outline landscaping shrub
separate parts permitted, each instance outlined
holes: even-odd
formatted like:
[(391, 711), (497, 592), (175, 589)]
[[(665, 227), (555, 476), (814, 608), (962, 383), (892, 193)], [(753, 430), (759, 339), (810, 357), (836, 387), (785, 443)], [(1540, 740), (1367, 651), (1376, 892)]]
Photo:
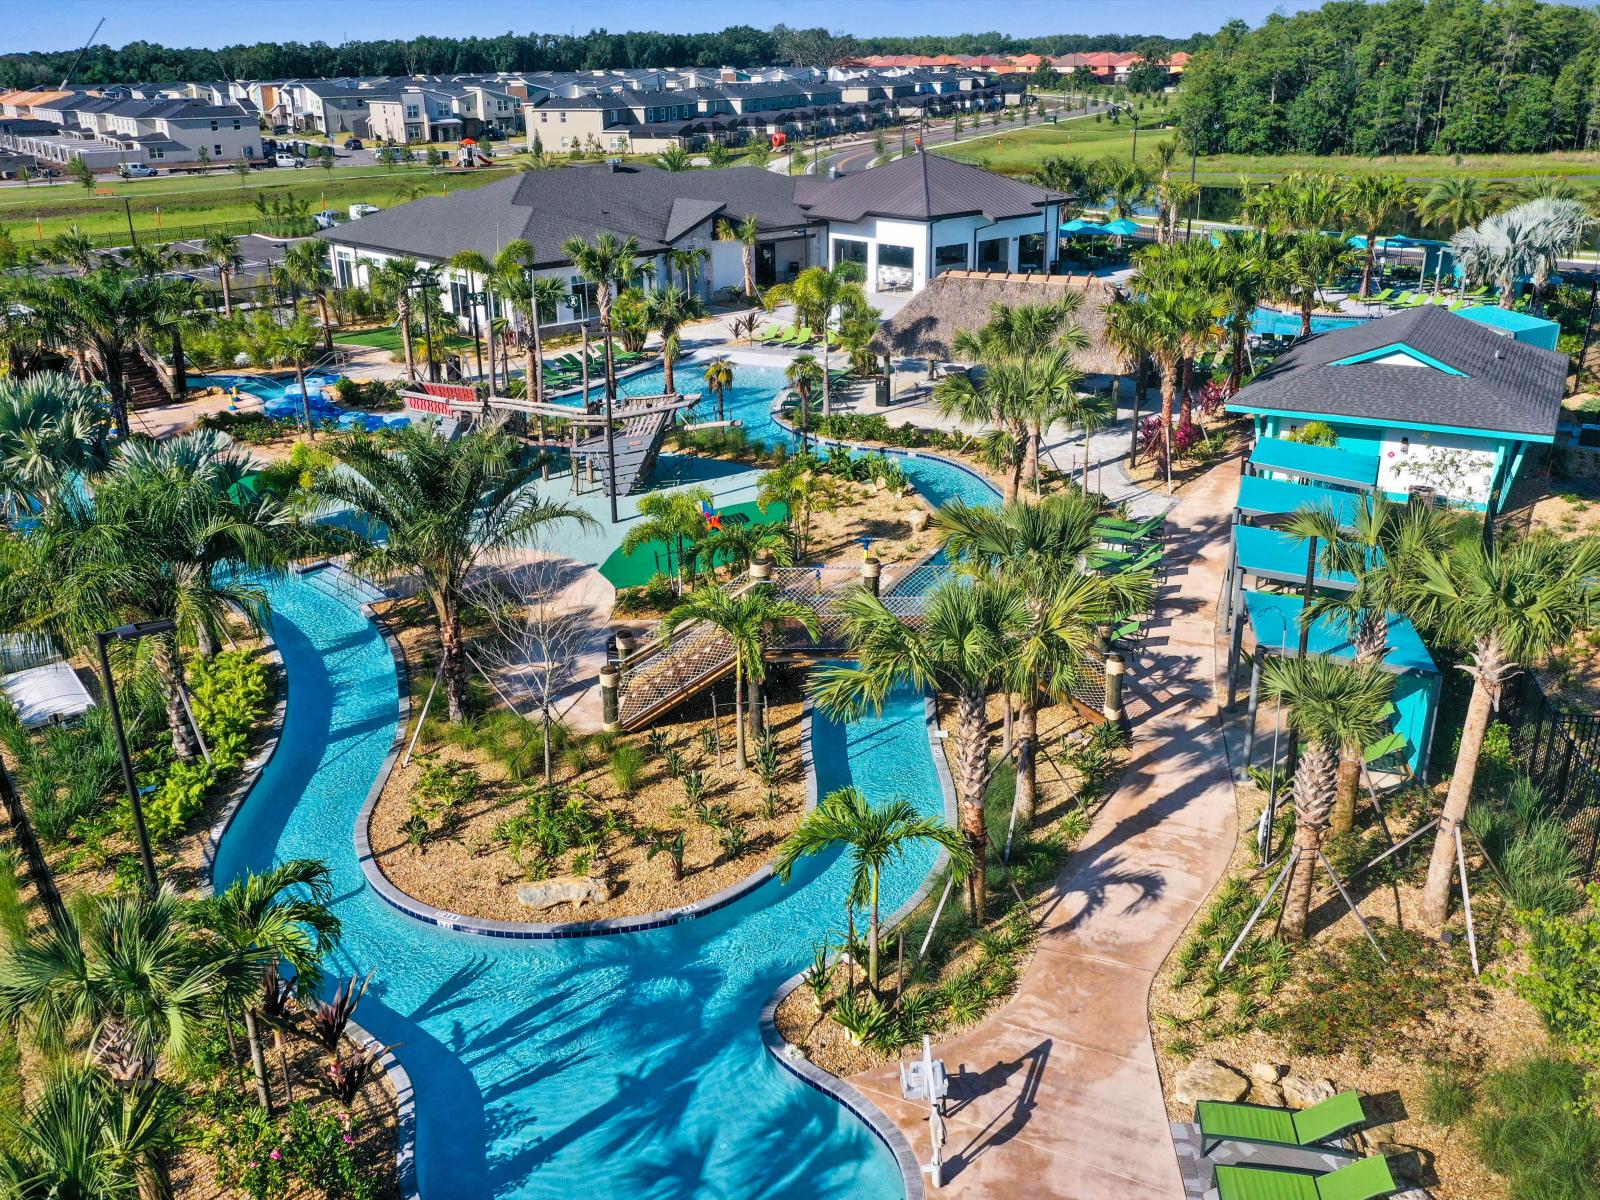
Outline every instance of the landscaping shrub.
[(405, 404), (400, 396), (400, 387), (395, 381), (378, 379), (363, 381), (340, 377), (334, 385), (338, 402), (345, 406), (371, 411), (399, 411)]
[(1473, 1085), (1457, 1065), (1447, 1065), (1427, 1072), (1424, 1079), (1423, 1112), (1429, 1121), (1442, 1126), (1454, 1126), (1471, 1114), (1475, 1098)]
[(205, 736), (215, 764), (221, 770), (241, 764), (247, 756), (249, 733), (265, 713), (272, 694), (266, 665), (246, 651), (225, 651), (189, 665), (187, 672), (190, 697), (196, 720)]
[(581, 792), (568, 792), (565, 788), (540, 786), (528, 792), (522, 812), (498, 823), (491, 835), (506, 847), (514, 863), (531, 879), (547, 877), (552, 864), (564, 853), (581, 846), (593, 851), (598, 848), (605, 836), (615, 825), (614, 819), (598, 817), (589, 809)]
[(20, 892), (19, 875), (21, 860), (17, 851), (8, 847), (0, 849), (0, 947), (19, 944), (27, 938), (28, 922), (25, 903)]
[(1510, 1200), (1594, 1200), (1600, 1190), (1600, 1122), (1586, 1098), (1589, 1081), (1583, 1067), (1567, 1059), (1536, 1054), (1490, 1076), (1484, 1082), (1482, 1110), (1469, 1127), (1482, 1163), (1506, 1178)]
[(1529, 968), (1515, 980), (1516, 991), (1535, 1008), (1552, 1034), (1575, 1047), (1589, 1061), (1600, 1061), (1600, 914), (1600, 884), (1590, 884), (1586, 890), (1590, 909), (1576, 916), (1555, 915), (1536, 910), (1523, 914), (1522, 920), (1530, 935), (1528, 950)]
[(616, 747), (612, 752), (610, 764), (610, 771), (612, 778), (624, 796), (631, 796), (636, 793), (643, 779), (645, 764), (645, 756), (637, 746), (623, 744)]
[(419, 778), (410, 798), (411, 814), (401, 827), (409, 842), (420, 849), (436, 837), (451, 832), (459, 817), (459, 809), (477, 796), (481, 787), (481, 779), (476, 769), (464, 763), (435, 761), (430, 760)]
[(225, 432), (236, 441), (248, 445), (262, 445), (280, 440), (292, 433), (294, 429), (259, 412), (233, 412), (223, 411), (203, 418), (200, 423), (202, 427)]
[[(39, 840), (47, 846), (60, 846), (106, 808), (113, 797), (120, 794), (121, 778), (114, 729), (107, 711), (98, 707), (88, 711), (79, 725), (49, 727), (36, 735), (24, 729), (10, 705), (0, 702), (0, 737), (12, 757), (19, 792), (29, 812)], [(150, 725), (146, 715), (137, 711), (137, 703), (128, 717), (131, 740)]]

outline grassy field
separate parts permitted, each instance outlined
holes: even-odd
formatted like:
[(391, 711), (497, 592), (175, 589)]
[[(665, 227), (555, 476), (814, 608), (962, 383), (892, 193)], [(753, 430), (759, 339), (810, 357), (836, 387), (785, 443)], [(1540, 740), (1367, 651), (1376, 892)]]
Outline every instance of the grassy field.
[[(403, 352), (399, 330), (393, 327), (383, 327), (375, 329), (337, 335), (334, 340), (338, 344), (352, 345), (386, 350), (397, 355)], [(476, 345), (471, 337), (453, 335), (444, 342), (446, 349), (460, 349)]]
[[(1289, 155), (1256, 157), (1232, 155), (1209, 156), (1198, 159), (1198, 176), (1209, 183), (1234, 184), (1243, 175), (1266, 179), (1293, 170), (1315, 169), (1346, 173), (1382, 170), (1420, 181), (1465, 174), (1488, 180), (1517, 181), (1535, 173), (1571, 177), (1582, 186), (1600, 186), (1600, 153), (1562, 152), (1541, 155), (1425, 156), (1378, 157)], [(936, 152), (1007, 174), (1027, 174), (1045, 157), (1072, 155), (1089, 158), (1108, 156), (1126, 157), (1132, 149), (1132, 130), (1126, 125), (1078, 123), (1010, 129), (1000, 135), (951, 147), (939, 147)], [(1158, 142), (1175, 137), (1173, 131), (1140, 129), (1138, 143), (1141, 159)]]

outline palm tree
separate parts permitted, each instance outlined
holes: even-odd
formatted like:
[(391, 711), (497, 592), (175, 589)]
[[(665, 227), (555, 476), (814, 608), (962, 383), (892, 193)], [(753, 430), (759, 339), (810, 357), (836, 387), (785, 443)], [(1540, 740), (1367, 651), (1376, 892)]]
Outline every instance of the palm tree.
[(1498, 198), (1493, 188), (1480, 179), (1469, 175), (1450, 175), (1439, 179), (1416, 203), (1416, 211), (1425, 222), (1438, 228), (1453, 231), (1476, 224), (1494, 210), (1498, 203)]
[(1342, 238), (1325, 236), (1315, 232), (1295, 234), (1284, 242), (1278, 265), (1282, 294), (1299, 305), (1301, 320), (1300, 337), (1308, 337), (1313, 331), (1312, 316), (1322, 289), (1332, 284), (1343, 270), (1352, 264), (1358, 252), (1351, 249)]
[(492, 268), (496, 286), (507, 299), (521, 320), (527, 335), (525, 346), (525, 396), (534, 403), (542, 403), (544, 398), (542, 347), (542, 324), (544, 310), (552, 309), (567, 295), (559, 280), (534, 274), (539, 262), (533, 244), (525, 239), (514, 239), (506, 244), (495, 257)]
[(420, 425), (398, 431), (385, 445), (356, 433), (337, 438), (329, 448), (340, 469), (317, 474), (309, 495), (334, 506), (346, 506), (366, 519), (351, 544), (356, 566), (389, 577), (410, 576), (418, 579), (433, 609), (441, 645), (450, 720), (459, 724), (466, 719), (468, 689), (462, 627), (463, 594), (473, 572), (490, 557), (536, 544), (542, 534), (568, 520), (586, 529), (596, 524), (583, 510), (544, 500), (537, 493), (540, 466), (534, 458), (520, 456), (515, 440), (492, 429), (448, 440)]
[[(295, 859), (277, 866), (263, 874), (249, 873), (231, 883), (225, 891), (201, 901), (194, 915), (197, 923), (219, 947), (220, 956), (239, 958), (268, 967), (285, 960), (295, 972), (296, 986), (302, 995), (312, 995), (321, 981), (321, 960), (338, 943), (340, 923), (327, 906), (333, 897), (327, 865), (312, 859)], [(255, 984), (240, 998), (259, 1102), (270, 1113), (271, 1098), (257, 1017), (262, 990), (257, 974)]]
[[(562, 251), (570, 260), (579, 276), (594, 286), (596, 303), (601, 324), (609, 333), (612, 313), (613, 287), (626, 282), (633, 273), (640, 251), (638, 240), (632, 237), (620, 240), (613, 234), (606, 232), (596, 236), (592, 243), (577, 237), (569, 238), (562, 246)], [(615, 395), (615, 377), (612, 356), (605, 355), (605, 384), (608, 395)]]
[[(1464, 536), (1475, 536), (1472, 519), (1444, 510), (1418, 505), (1396, 505), (1378, 494), (1358, 501), (1354, 514), (1341, 520), (1330, 503), (1301, 508), (1283, 526), (1285, 531), (1300, 539), (1316, 539), (1322, 571), (1347, 573), (1355, 578), (1355, 588), (1345, 593), (1318, 593), (1307, 606), (1304, 619), (1309, 622), (1328, 616), (1350, 630), (1356, 665), (1377, 667), (1388, 652), (1389, 613), (1406, 608), (1421, 558), (1442, 553)], [(1360, 746), (1346, 746), (1341, 758), (1331, 825), (1333, 834), (1348, 832), (1353, 826), (1362, 763)]]
[[(199, 256), (217, 269), (226, 315), (232, 316), (231, 289), (231, 280), (234, 274), (244, 263), (237, 237), (218, 231), (207, 235), (201, 242)], [(313, 241), (309, 245), (321, 255), (326, 253), (325, 247)], [(289, 253), (299, 249), (298, 245), (290, 249)]]
[(1494, 278), (1498, 284), (1501, 307), (1513, 308), (1521, 280), (1529, 280), (1536, 308), (1562, 255), (1575, 249), (1594, 222), (1581, 202), (1562, 199), (1535, 199), (1484, 219), (1476, 226), (1459, 230), (1450, 241), (1451, 251), (1468, 278)]
[(1384, 731), (1394, 676), (1370, 666), (1345, 666), (1325, 657), (1289, 658), (1272, 656), (1261, 675), (1265, 695), (1281, 700), (1287, 709), (1289, 723), (1303, 743), (1292, 788), (1296, 822), (1295, 849), (1298, 854), (1285, 897), (1283, 915), (1283, 934), (1291, 941), (1303, 940), (1310, 908), (1313, 877), (1332, 806), (1341, 746), (1368, 744)]
[(691, 156), (687, 150), (680, 145), (672, 145), (654, 157), (654, 164), (663, 170), (675, 173), (690, 170), (693, 165)]
[(0, 1153), (0, 1193), (18, 1199), (131, 1200), (171, 1195), (167, 1161), (179, 1147), (179, 1128), (186, 1097), (179, 1091), (159, 1082), (123, 1087), (96, 1071), (75, 1067), (52, 1075), (42, 1092), (16, 1120), (6, 1149)]
[(702, 621), (720, 630), (729, 641), (733, 655), (735, 682), (736, 766), (741, 772), (748, 769), (744, 712), (745, 681), (751, 686), (751, 720), (754, 736), (761, 736), (765, 714), (760, 689), (765, 677), (764, 649), (774, 629), (789, 622), (799, 625), (814, 642), (821, 630), (814, 610), (804, 603), (779, 597), (770, 583), (749, 586), (736, 594), (715, 586), (696, 589), (663, 618), (660, 628), (663, 641), (669, 644), (674, 633), (690, 621)]
[(1230, 364), (1227, 385), (1230, 395), (1240, 387), (1245, 367), (1248, 342), (1256, 310), (1263, 298), (1274, 290), (1277, 258), (1276, 243), (1270, 234), (1235, 232), (1221, 235), (1212, 281), (1215, 310), (1221, 314), (1230, 345)]
[(1354, 177), (1344, 186), (1342, 205), (1345, 213), (1365, 240), (1360, 296), (1364, 298), (1372, 294), (1373, 273), (1378, 239), (1383, 230), (1398, 218), (1414, 209), (1417, 198), (1409, 183), (1397, 175), (1381, 172), (1370, 172)]
[(949, 854), (952, 867), (960, 876), (971, 866), (970, 851), (959, 832), (938, 818), (923, 816), (909, 800), (893, 799), (876, 806), (856, 787), (846, 787), (829, 793), (815, 809), (808, 813), (780, 847), (772, 867), (780, 880), (787, 883), (798, 860), (842, 847), (850, 852), (851, 884), (847, 903), (852, 907), (862, 903), (868, 908), (868, 946), (867, 981), (874, 993), (879, 989), (880, 901), (881, 873), (919, 843), (931, 842)]
[(1459, 752), (1441, 815), (1423, 897), (1423, 918), (1434, 932), (1442, 931), (1448, 913), (1457, 832), (1466, 818), (1485, 732), (1508, 680), (1522, 668), (1537, 663), (1593, 625), (1600, 564), (1600, 541), (1568, 541), (1542, 534), (1518, 540), (1503, 538), (1490, 548), (1480, 538), (1464, 539), (1443, 554), (1423, 555), (1417, 564), (1410, 606), (1417, 622), (1453, 643), (1470, 646), (1466, 669), (1474, 683), (1462, 729)]
[(799, 401), (798, 416), (798, 426), (801, 436), (801, 449), (804, 450), (809, 423), (811, 402), (817, 391), (823, 386), (824, 374), (820, 362), (811, 353), (799, 353), (794, 356), (785, 370), (786, 381)]
[(664, 386), (667, 394), (676, 395), (673, 355), (664, 351), (667, 344), (676, 344), (680, 328), (690, 321), (703, 317), (705, 310), (699, 299), (681, 287), (671, 286), (650, 292), (646, 300), (647, 320), (662, 334), (664, 349), (663, 356)]
[(313, 239), (295, 243), (289, 247), (278, 268), (278, 274), (290, 287), (313, 297), (318, 305), (324, 352), (331, 353), (333, 349), (328, 294), (335, 282), (329, 263), (325, 245)]
[(709, 250), (703, 247), (684, 247), (668, 249), (665, 256), (669, 274), (675, 271), (681, 275), (685, 292), (695, 294), (694, 284), (701, 274), (710, 256)]
[(981, 579), (969, 584), (954, 579), (933, 590), (921, 619), (915, 625), (894, 614), (881, 600), (864, 589), (854, 590), (839, 602), (847, 642), (859, 657), (858, 665), (825, 666), (816, 670), (811, 690), (814, 701), (825, 714), (844, 720), (858, 719), (868, 709), (880, 709), (896, 686), (906, 685), (952, 695), (955, 701), (955, 783), (959, 801), (960, 823), (975, 868), (967, 874), (969, 911), (980, 924), (986, 909), (987, 830), (984, 803), (991, 774), (987, 701), (1007, 684), (1007, 656), (1029, 620), (1025, 597), (1015, 587)]
[(781, 522), (748, 522), (743, 524), (730, 524), (706, 534), (695, 543), (693, 550), (696, 567), (701, 572), (712, 573), (720, 566), (727, 567), (731, 578), (740, 575), (760, 556), (779, 565), (791, 565), (793, 561), (791, 540)]
[(23, 293), (29, 303), (45, 306), (64, 341), (93, 365), (106, 384), (118, 430), (123, 437), (130, 436), (126, 371), (142, 340), (165, 328), (170, 316), (171, 293), (155, 281), (115, 269), (102, 269), (83, 276), (59, 276), (37, 281)]
[(407, 381), (414, 385), (416, 381), (415, 356), (411, 323), (412, 311), (412, 292), (428, 277), (418, 260), (401, 257), (386, 259), (374, 267), (369, 265), (370, 287), (378, 297), (394, 307), (397, 318), (396, 322), (401, 338)]
[(1152, 584), (1147, 572), (1126, 572), (1105, 576), (1079, 569), (1079, 556), (1099, 541), (1093, 529), (1099, 505), (1082, 493), (1045, 497), (1036, 503), (1014, 502), (1000, 506), (948, 502), (936, 511), (933, 522), (945, 551), (961, 570), (1016, 585), (1025, 595), (1028, 617), (1011, 655), (1009, 689), (1020, 696), (1015, 802), (1015, 824), (1026, 829), (1032, 822), (1036, 799), (1037, 697), (1040, 692), (1057, 699), (1068, 696), (1084, 661), (1094, 652), (1098, 627), (1148, 605)]
[(1113, 301), (1108, 316), (1108, 333), (1118, 345), (1141, 352), (1154, 360), (1161, 377), (1161, 402), (1160, 423), (1163, 434), (1162, 453), (1170, 481), (1171, 435), (1173, 411), (1181, 365), (1192, 350), (1214, 328), (1211, 307), (1207, 297), (1174, 288), (1160, 288), (1126, 300)]
[(691, 575), (694, 558), (694, 545), (707, 531), (705, 512), (714, 502), (714, 496), (708, 487), (696, 486), (686, 489), (651, 492), (641, 499), (639, 506), (640, 521), (629, 529), (621, 545), (623, 553), (631, 556), (637, 549), (655, 542), (668, 544), (668, 566), (674, 575), (680, 596), (685, 578)]
[(716, 235), (719, 240), (739, 242), (741, 246), (743, 274), (743, 290), (746, 297), (754, 299), (758, 295), (755, 279), (755, 250), (761, 229), (755, 214), (748, 214), (736, 223), (726, 219), (719, 222)]
[(29, 939), (0, 951), (0, 1020), (14, 1030), (25, 1029), (46, 1053), (84, 1052), (86, 1060), (127, 1083), (152, 1079), (163, 1062), (181, 1058), (200, 1034), (204, 1019), (227, 980), (228, 965), (205, 952), (183, 920), (183, 903), (167, 885), (153, 897), (117, 895), (96, 898), (86, 920), (69, 912)]
[(301, 315), (286, 326), (268, 320), (251, 326), (244, 332), (243, 345), (252, 362), (260, 366), (293, 369), (302, 399), (302, 413), (308, 438), (315, 441), (316, 433), (310, 410), (306, 371), (323, 358), (323, 337), (306, 316)]
[(95, 269), (99, 262), (92, 238), (81, 230), (76, 224), (52, 238), (43, 256), (49, 261), (72, 267), (80, 274), (87, 274)]
[(707, 364), (703, 376), (707, 389), (716, 399), (718, 421), (725, 419), (724, 396), (732, 388), (734, 380), (734, 366), (731, 360), (724, 356), (718, 356)]
[(0, 506), (12, 519), (47, 505), (57, 490), (73, 477), (91, 474), (106, 466), (109, 423), (101, 395), (95, 387), (58, 372), (40, 372), (26, 377), (0, 376)]
[[(493, 309), (492, 295), (489, 290), (489, 280), (495, 268), (487, 256), (475, 250), (465, 250), (455, 253), (448, 262), (451, 267), (466, 274), (468, 292), (475, 294), (481, 290), (485, 297), (483, 305), (486, 320), (490, 319)], [(469, 314), (455, 314), (459, 316), (470, 315), (470, 321), (478, 355), (477, 368), (479, 376), (483, 375), (483, 361), (482, 357), (484, 340), (477, 315), (480, 305), (475, 301), (468, 299)], [(494, 338), (491, 324), (488, 341), (489, 347), (488, 392), (493, 393), (496, 374), (494, 355)]]
[(834, 326), (835, 316), (844, 321), (870, 314), (877, 315), (868, 303), (862, 283), (864, 272), (859, 263), (843, 261), (831, 268), (811, 267), (802, 272), (792, 284), (778, 285), (768, 291), (764, 301), (768, 309), (787, 302), (794, 303), (797, 316), (804, 324), (818, 328), (821, 334), (823, 351), (823, 417), (831, 416), (831, 393), (829, 363), (831, 344), (830, 331)]

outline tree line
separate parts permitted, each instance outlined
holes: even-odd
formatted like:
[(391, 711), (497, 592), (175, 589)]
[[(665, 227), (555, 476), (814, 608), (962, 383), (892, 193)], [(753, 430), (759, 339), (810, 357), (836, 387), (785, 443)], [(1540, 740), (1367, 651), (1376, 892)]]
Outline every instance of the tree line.
[(1291, 17), (1276, 13), (1255, 31), (1238, 21), (1228, 23), (1188, 65), (1178, 111), (1187, 143), (1204, 153), (1309, 154), (1533, 153), (1594, 147), (1600, 139), (1600, 72), (1595, 65), (1600, 43), (1600, 14), (1589, 8), (1516, 0), (1392, 0), (1382, 3), (1338, 0)]
[[(857, 38), (833, 34), (822, 28), (802, 29), (779, 25), (767, 30), (737, 24), (716, 32), (678, 34), (655, 31), (612, 32), (596, 28), (582, 35), (510, 32), (490, 37), (435, 37), (347, 41), (334, 47), (322, 41), (240, 44), (216, 48), (176, 48), (139, 40), (119, 48), (95, 46), (86, 51), (74, 74), (74, 82), (89, 84), (126, 82), (463, 73), (529, 70), (577, 70), (770, 64), (830, 65), (852, 56), (870, 54), (1061, 54), (1074, 52), (1138, 50), (1148, 56), (1164, 56), (1204, 38), (1181, 41), (1130, 35), (1053, 35), (1020, 39), (995, 32), (939, 36)], [(59, 84), (78, 51), (66, 49), (0, 55), (0, 86), (16, 88)]]

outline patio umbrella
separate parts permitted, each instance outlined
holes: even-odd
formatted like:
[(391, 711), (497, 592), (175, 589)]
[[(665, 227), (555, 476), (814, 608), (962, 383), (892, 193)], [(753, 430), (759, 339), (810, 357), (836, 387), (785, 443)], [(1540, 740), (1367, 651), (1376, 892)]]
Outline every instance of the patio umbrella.
[(1099, 233), (1104, 231), (1104, 227), (1098, 224), (1084, 220), (1080, 217), (1060, 224), (1059, 229), (1061, 233), (1069, 234), (1086, 233)]
[(1140, 226), (1128, 218), (1120, 218), (1104, 225), (1102, 229), (1105, 234), (1116, 236), (1136, 236), (1140, 231)]

